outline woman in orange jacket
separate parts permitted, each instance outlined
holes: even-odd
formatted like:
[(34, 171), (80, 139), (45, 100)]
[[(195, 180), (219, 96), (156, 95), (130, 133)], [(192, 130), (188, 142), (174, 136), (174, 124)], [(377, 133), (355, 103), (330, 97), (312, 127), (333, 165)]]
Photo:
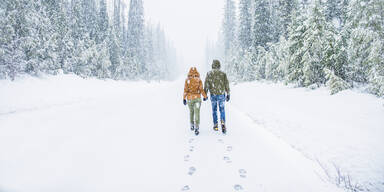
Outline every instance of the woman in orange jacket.
[(190, 116), (191, 130), (196, 132), (195, 133), (197, 136), (199, 133), (200, 113), (201, 99), (201, 95), (203, 95), (203, 101), (207, 101), (207, 96), (203, 88), (203, 86), (202, 82), (200, 78), (200, 75), (195, 67), (191, 67), (189, 71), (188, 76), (185, 82), (183, 98), (183, 104), (185, 105), (189, 104), (188, 105), (190, 112)]

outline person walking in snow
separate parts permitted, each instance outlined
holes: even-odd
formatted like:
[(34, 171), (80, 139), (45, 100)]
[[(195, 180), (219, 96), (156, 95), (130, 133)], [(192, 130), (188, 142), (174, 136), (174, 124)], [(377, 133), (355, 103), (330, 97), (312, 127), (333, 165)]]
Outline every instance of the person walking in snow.
[(202, 82), (200, 78), (200, 75), (195, 67), (191, 67), (189, 71), (188, 76), (185, 82), (183, 98), (183, 104), (185, 105), (189, 104), (188, 105), (190, 111), (190, 115), (191, 131), (195, 131), (195, 135), (199, 134), (200, 115), (201, 99), (201, 95), (203, 95), (203, 101), (206, 101), (208, 99), (206, 94), (203, 88), (203, 86)]
[(226, 131), (225, 120), (225, 100), (228, 102), (230, 99), (230, 93), (229, 82), (226, 73), (220, 70), (220, 62), (217, 60), (213, 60), (212, 66), (212, 70), (208, 72), (204, 83), (204, 89), (205, 93), (211, 92), (210, 93), (210, 98), (212, 106), (213, 122), (214, 124), (213, 129), (218, 132), (218, 126), (217, 107), (219, 107), (221, 124), (222, 131), (225, 135)]

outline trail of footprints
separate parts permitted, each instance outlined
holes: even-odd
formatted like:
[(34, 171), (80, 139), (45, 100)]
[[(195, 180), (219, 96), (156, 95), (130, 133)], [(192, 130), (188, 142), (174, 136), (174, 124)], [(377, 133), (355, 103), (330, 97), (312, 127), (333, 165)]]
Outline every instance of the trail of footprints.
[[(247, 171), (244, 169), (239, 169), (238, 172), (240, 178), (246, 178), (247, 176)], [(196, 167), (192, 166), (190, 166), (187, 174), (191, 176), (197, 171)], [(244, 190), (243, 186), (239, 184), (236, 184), (232, 186), (235, 191), (242, 191)], [(190, 144), (189, 151), (189, 152), (193, 152), (195, 148), (194, 147), (192, 144), (194, 140), (194, 138), (190, 138), (188, 142)], [(232, 161), (229, 155), (224, 155), (223, 158), (224, 162), (228, 163), (232, 163)], [(186, 185), (182, 187), (181, 191), (187, 191), (191, 190), (191, 187), (188, 185)], [(189, 162), (191, 157), (189, 154), (184, 156), (184, 160), (185, 162)], [(233, 147), (229, 145), (227, 146), (226, 147), (226, 152), (230, 153), (233, 149)], [(218, 142), (221, 144), (225, 144), (223, 139), (218, 139)]]

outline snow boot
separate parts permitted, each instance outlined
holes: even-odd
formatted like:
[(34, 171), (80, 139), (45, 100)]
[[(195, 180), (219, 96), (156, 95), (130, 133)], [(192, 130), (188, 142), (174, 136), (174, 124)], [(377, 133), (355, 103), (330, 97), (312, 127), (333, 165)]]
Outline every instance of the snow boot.
[(222, 129), (222, 133), (225, 134), (226, 134), (226, 127), (224, 122), (223, 121), (221, 125)]
[(213, 127), (214, 131), (218, 131), (218, 124), (215, 124)]
[(192, 123), (190, 129), (191, 127), (191, 131), (194, 131), (195, 129), (194, 123), (193, 125)]
[(199, 126), (197, 125), (195, 125), (195, 134), (196, 136), (199, 135)]

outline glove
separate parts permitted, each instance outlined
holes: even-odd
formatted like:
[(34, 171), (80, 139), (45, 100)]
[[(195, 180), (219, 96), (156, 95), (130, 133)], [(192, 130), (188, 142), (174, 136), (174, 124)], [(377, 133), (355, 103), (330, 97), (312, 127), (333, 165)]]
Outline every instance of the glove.
[(183, 104), (186, 105), (187, 103), (186, 99), (183, 99)]
[(205, 101), (209, 98), (207, 97), (202, 99), (204, 100), (202, 101)]
[(229, 102), (230, 98), (230, 95), (227, 95), (226, 97), (226, 101)]

